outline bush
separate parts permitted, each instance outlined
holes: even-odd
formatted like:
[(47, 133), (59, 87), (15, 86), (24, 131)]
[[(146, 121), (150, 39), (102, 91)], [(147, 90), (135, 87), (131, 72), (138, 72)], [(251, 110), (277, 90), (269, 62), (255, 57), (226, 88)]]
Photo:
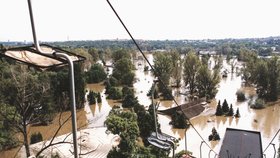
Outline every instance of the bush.
[(106, 98), (111, 99), (115, 99), (115, 100), (123, 98), (122, 97), (122, 93), (120, 89), (119, 91), (119, 89), (115, 87), (111, 87), (108, 91), (108, 97)]
[(180, 113), (176, 111), (171, 117), (172, 122), (171, 120), (170, 124), (172, 124), (174, 128), (184, 129), (188, 127), (189, 125), (187, 122), (186, 118), (184, 114), (185, 113), (180, 112)]
[(35, 143), (43, 141), (43, 138), (41, 133), (39, 132), (37, 133), (35, 133), (31, 134), (30, 143), (31, 144), (35, 144)]
[(255, 103), (254, 104), (250, 104), (250, 107), (254, 109), (261, 109), (265, 107), (265, 103), (263, 99), (256, 99)]
[(247, 100), (246, 99), (244, 92), (240, 91), (237, 91), (236, 93), (237, 97), (237, 101), (241, 101), (240, 102)]
[(101, 66), (103, 65), (98, 64), (94, 64), (86, 74), (87, 76), (87, 82), (90, 83), (97, 83), (102, 81), (106, 79), (107, 75), (103, 67)]
[(187, 152), (184, 150), (181, 151), (175, 154), (175, 158), (181, 158), (185, 155), (192, 155), (192, 152), (188, 151)]
[(212, 134), (210, 134), (208, 138), (210, 140), (208, 141), (213, 141), (220, 140), (220, 137), (215, 128), (214, 126), (212, 129)]
[(0, 129), (0, 151), (3, 150), (7, 150), (15, 147), (19, 145), (18, 142), (19, 141), (15, 138), (14, 137), (11, 133), (11, 132), (5, 129)]

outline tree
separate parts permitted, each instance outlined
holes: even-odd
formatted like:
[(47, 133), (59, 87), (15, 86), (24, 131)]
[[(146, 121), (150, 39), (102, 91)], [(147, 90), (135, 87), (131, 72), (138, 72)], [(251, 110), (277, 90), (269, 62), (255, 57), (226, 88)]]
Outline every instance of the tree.
[(95, 104), (96, 103), (96, 99), (95, 98), (96, 94), (92, 91), (89, 91), (88, 98), (87, 96), (89, 103), (89, 105)]
[(240, 116), (239, 109), (238, 107), (234, 116), (237, 118), (241, 117)]
[(180, 86), (181, 81), (182, 67), (183, 62), (181, 58), (179, 53), (177, 51), (173, 51), (170, 53), (171, 55), (173, 70), (172, 77), (175, 81), (175, 87), (179, 88)]
[(189, 126), (186, 119), (187, 119), (184, 114), (185, 113), (180, 113), (176, 111), (173, 115), (172, 113), (170, 125), (171, 123), (173, 126), (173, 128), (185, 129)]
[[(7, 105), (0, 112), (1, 117), (5, 119), (9, 125), (13, 127), (19, 131), (22, 135), (27, 157), (31, 156), (30, 155), (27, 127), (31, 123), (37, 122), (39, 115), (43, 115), (43, 113), (39, 113), (36, 109), (41, 108), (43, 99), (46, 93), (50, 90), (50, 86), (48, 82), (41, 82), (39, 79), (39, 74), (34, 75), (29, 72), (26, 66), (21, 65), (11, 66), (9, 75), (1, 79), (5, 79), (5, 85), (2, 84), (0, 89), (2, 95), (2, 101)], [(12, 108), (14, 110), (8, 110), (10, 111), (4, 110), (8, 108)], [(9, 94), (6, 93), (9, 88)], [(11, 118), (8, 116), (13, 116)]]
[(227, 102), (226, 99), (225, 99), (222, 105), (222, 110), (224, 114), (227, 114), (229, 111), (229, 107)]
[(259, 99), (255, 99), (257, 100), (253, 103), (249, 102), (250, 107), (254, 109), (261, 109), (265, 107), (265, 103), (263, 99), (257, 98)]
[(214, 98), (217, 92), (218, 92), (217, 87), (220, 80), (219, 71), (215, 70), (212, 72), (209, 70), (207, 65), (202, 65), (199, 69), (196, 77), (197, 83), (197, 88), (199, 96), (200, 97), (206, 97), (206, 99), (210, 99)]
[(127, 108), (131, 108), (136, 105), (139, 104), (138, 101), (137, 97), (133, 96), (135, 95), (129, 94), (127, 95), (125, 95), (125, 96), (122, 103), (122, 107)]
[(233, 116), (234, 115), (233, 110), (232, 104), (231, 103), (228, 114), (226, 115), (229, 116)]
[(105, 122), (108, 131), (112, 132), (114, 134), (118, 134), (121, 138), (120, 144), (116, 147), (113, 148), (109, 153), (107, 157), (109, 158), (118, 157), (130, 157), (135, 154), (136, 154), (137, 148), (136, 140), (139, 135), (139, 128), (137, 122), (137, 116), (135, 113), (128, 111), (123, 111), (119, 108), (115, 107), (110, 112), (108, 117)]
[(92, 60), (94, 61), (95, 64), (97, 62), (99, 58), (99, 54), (97, 49), (95, 48), (90, 48), (88, 51), (88, 53), (92, 56)]
[(84, 69), (88, 70), (91, 66), (92, 64), (96, 62), (93, 58), (92, 55), (90, 55), (88, 51), (84, 48), (73, 48), (75, 49), (71, 49), (68, 51), (73, 52), (86, 58), (86, 59), (82, 64), (82, 66), (81, 64), (83, 71)]
[(156, 53), (154, 57), (154, 64), (155, 76), (158, 76), (161, 80), (164, 83), (159, 83), (159, 91), (161, 92), (165, 91), (163, 84), (167, 86), (169, 85), (169, 83), (172, 73), (173, 68), (172, 65), (172, 61), (171, 56), (163, 53)]
[(239, 90), (236, 92), (237, 97), (237, 101), (241, 101), (241, 102), (246, 100), (246, 98), (244, 92), (243, 92)]
[(214, 69), (219, 70), (220, 70), (223, 64), (223, 57), (219, 55), (215, 55), (213, 56), (214, 60)]
[(208, 141), (213, 141), (220, 140), (220, 137), (218, 133), (215, 128), (214, 126), (212, 129), (212, 133), (210, 134), (208, 138), (210, 140)]
[(86, 71), (87, 81), (87, 83), (97, 83), (105, 80), (107, 76), (107, 75), (103, 67), (99, 64), (94, 64), (90, 69), (87, 73)]
[(116, 62), (114, 65), (114, 69), (112, 75), (114, 77), (119, 81), (119, 83), (124, 85), (131, 86), (133, 82), (135, 74), (132, 71), (134, 67), (130, 59), (126, 58), (122, 58), (117, 61)]
[[(54, 99), (54, 105), (60, 105), (55, 108), (60, 109), (65, 110), (70, 109), (70, 101), (69, 103), (70, 98), (70, 94), (68, 70), (64, 68), (56, 72), (51, 73), (49, 77), (50, 78), (52, 94), (52, 98)], [(77, 63), (78, 64), (74, 64), (75, 86), (76, 106), (79, 109), (84, 107), (85, 97), (85, 83), (86, 85), (84, 72), (82, 69), (82, 65)]]
[(260, 61), (256, 63), (256, 67), (255, 76), (254, 75), (255, 82), (257, 86), (257, 92), (259, 97), (261, 98), (265, 98), (267, 96), (268, 82), (268, 68), (266, 63), (264, 62), (266, 61), (261, 60)]
[(109, 87), (108, 94), (107, 98), (110, 99), (119, 100), (117, 99), (122, 99), (122, 93), (120, 89), (115, 87), (111, 87), (110, 89)]
[(197, 86), (197, 82), (196, 80), (201, 63), (198, 57), (194, 52), (190, 52), (185, 58), (184, 65), (184, 79), (185, 83), (189, 90), (191, 95), (196, 91)]
[(280, 69), (279, 57), (275, 56), (273, 57), (267, 61), (268, 73), (268, 82), (269, 80), (268, 86), (268, 90), (267, 95), (268, 95), (266, 99), (273, 101), (276, 101), (278, 98), (279, 85)]
[(126, 49), (119, 49), (115, 51), (112, 53), (112, 58), (114, 62), (116, 62), (121, 59), (124, 59), (125, 58), (130, 60), (131, 58), (131, 56), (128, 50)]
[(216, 111), (215, 115), (218, 116), (222, 116), (223, 115), (223, 111), (220, 103), (220, 99), (219, 101), (216, 109)]
[(100, 92), (98, 93), (97, 94), (97, 102), (100, 103), (102, 102), (101, 96)]

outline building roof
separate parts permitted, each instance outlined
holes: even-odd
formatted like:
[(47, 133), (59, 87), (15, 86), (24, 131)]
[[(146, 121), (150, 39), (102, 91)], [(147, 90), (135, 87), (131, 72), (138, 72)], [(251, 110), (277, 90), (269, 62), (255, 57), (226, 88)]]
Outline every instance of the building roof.
[(261, 134), (260, 132), (243, 130), (237, 129), (227, 128), (226, 131), (223, 141), (222, 147), (221, 147), (219, 155), (221, 157), (247, 157), (260, 158), (263, 156), (262, 147)]

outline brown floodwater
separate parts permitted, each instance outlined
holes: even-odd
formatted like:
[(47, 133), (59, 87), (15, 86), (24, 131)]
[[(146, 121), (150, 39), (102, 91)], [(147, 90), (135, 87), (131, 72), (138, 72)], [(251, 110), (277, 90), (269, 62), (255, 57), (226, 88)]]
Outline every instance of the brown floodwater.
[[(191, 122), (195, 128), (214, 151), (218, 153), (222, 144), (222, 141), (227, 127), (247, 130), (260, 131), (262, 138), (263, 150), (264, 150), (280, 127), (280, 104), (273, 105), (261, 110), (256, 110), (248, 108), (248, 100), (243, 102), (237, 102), (235, 92), (240, 89), (245, 92), (246, 96), (255, 95), (254, 87), (243, 87), (240, 76), (238, 76), (234, 73), (229, 73), (228, 78), (222, 78), (219, 84), (218, 92), (215, 98), (207, 106), (204, 112), (200, 115), (191, 119)], [(86, 89), (101, 93), (102, 99), (102, 103), (97, 103), (93, 105), (89, 105), (86, 101), (84, 110), (78, 110), (78, 126), (81, 128), (96, 128), (103, 127), (108, 114), (113, 105), (120, 105), (120, 102), (112, 100), (107, 100), (104, 93), (105, 89), (104, 85), (102, 83), (98, 84), (88, 84)], [(140, 104), (144, 105), (147, 108), (151, 103), (150, 98), (146, 95), (152, 84), (154, 78), (151, 71), (144, 72), (144, 66), (148, 64), (142, 60), (135, 60), (134, 63), (137, 69), (135, 72), (136, 76), (136, 81), (134, 84), (135, 93), (138, 98)], [(162, 132), (180, 138), (179, 145), (175, 151), (178, 152), (185, 149), (185, 129), (175, 129), (169, 125), (170, 117), (162, 115), (158, 115)], [(241, 117), (238, 119), (230, 117), (214, 116), (215, 111), (218, 99), (222, 103), (225, 98), (228, 103), (233, 105), (234, 112), (238, 107), (239, 109)], [(189, 128), (186, 132), (187, 138), (187, 149), (193, 152), (193, 156), (200, 157), (200, 152), (199, 148), (202, 140), (193, 128)], [(47, 139), (51, 138), (53, 131), (58, 125), (57, 121), (58, 115), (53, 124), (46, 126), (29, 127), (29, 133), (37, 132), (41, 132), (46, 140)], [(179, 92), (183, 93), (186, 91), (183, 86), (182, 88), (174, 89), (173, 94), (178, 104), (186, 103), (184, 95), (179, 95)], [(213, 127), (215, 127), (220, 135), (221, 141), (209, 142), (208, 137)], [(160, 101), (159, 109), (164, 109), (172, 107), (177, 105), (172, 101)], [(13, 157), (15, 153), (19, 148), (0, 153), (1, 157), (6, 158)], [(59, 134), (60, 135), (71, 132), (71, 121), (69, 121)], [(209, 149), (205, 144), (202, 144), (203, 157), (208, 157)], [(266, 152), (267, 157), (273, 157), (274, 151), (271, 145)], [(151, 54), (147, 54), (148, 59), (153, 65), (153, 57)], [(230, 67), (224, 60), (223, 67), (225, 69), (230, 69)], [(277, 137), (273, 142), (278, 149), (279, 142)], [(66, 112), (62, 114), (64, 119), (71, 113)], [(211, 151), (211, 157), (214, 157), (214, 153)], [(112, 72), (111, 67), (109, 73)]]

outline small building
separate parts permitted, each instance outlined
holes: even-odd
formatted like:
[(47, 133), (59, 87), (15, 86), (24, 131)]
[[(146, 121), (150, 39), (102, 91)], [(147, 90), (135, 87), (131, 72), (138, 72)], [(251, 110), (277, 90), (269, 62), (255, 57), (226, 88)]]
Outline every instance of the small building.
[(262, 158), (263, 156), (262, 147), (261, 134), (260, 132), (244, 130), (237, 129), (227, 128), (220, 151), (219, 156), (222, 158), (229, 158), (233, 157), (238, 158), (248, 157), (255, 158)]

